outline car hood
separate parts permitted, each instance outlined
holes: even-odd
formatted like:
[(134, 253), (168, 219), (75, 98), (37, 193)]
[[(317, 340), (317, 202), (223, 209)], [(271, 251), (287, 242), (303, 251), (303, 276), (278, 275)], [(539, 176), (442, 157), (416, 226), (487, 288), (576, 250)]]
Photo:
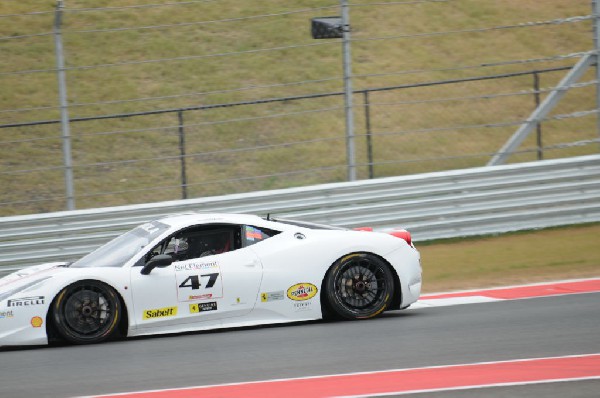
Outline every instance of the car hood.
[(15, 289), (25, 285), (30, 285), (42, 280), (52, 277), (67, 270), (65, 267), (68, 263), (64, 262), (52, 262), (24, 268), (10, 274), (0, 279), (0, 293)]

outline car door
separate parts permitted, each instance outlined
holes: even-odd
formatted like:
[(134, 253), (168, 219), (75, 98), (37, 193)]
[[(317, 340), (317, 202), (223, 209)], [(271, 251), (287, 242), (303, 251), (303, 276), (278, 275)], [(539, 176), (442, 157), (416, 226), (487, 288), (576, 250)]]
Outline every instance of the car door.
[(175, 261), (171, 265), (161, 268), (155, 268), (147, 275), (142, 275), (140, 266), (131, 268), (131, 284), (136, 324), (138, 328), (165, 327), (181, 324), (212, 322), (218, 323), (220, 319), (245, 315), (253, 309), (256, 302), (262, 277), (262, 266), (256, 254), (247, 248), (242, 248), (240, 241), (241, 226), (233, 225), (204, 225), (182, 231), (168, 238), (152, 249), (147, 258), (153, 255), (166, 253), (172, 255)]

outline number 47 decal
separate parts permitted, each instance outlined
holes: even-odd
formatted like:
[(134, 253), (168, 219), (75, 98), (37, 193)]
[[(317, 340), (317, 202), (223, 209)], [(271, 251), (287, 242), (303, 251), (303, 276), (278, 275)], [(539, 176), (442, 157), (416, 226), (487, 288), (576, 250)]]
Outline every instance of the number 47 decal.
[(192, 275), (185, 279), (179, 286), (181, 288), (189, 287), (193, 290), (197, 290), (202, 286), (200, 282), (200, 278), (209, 278), (205, 286), (206, 289), (213, 287), (220, 273), (210, 273), (212, 274), (196, 275)]

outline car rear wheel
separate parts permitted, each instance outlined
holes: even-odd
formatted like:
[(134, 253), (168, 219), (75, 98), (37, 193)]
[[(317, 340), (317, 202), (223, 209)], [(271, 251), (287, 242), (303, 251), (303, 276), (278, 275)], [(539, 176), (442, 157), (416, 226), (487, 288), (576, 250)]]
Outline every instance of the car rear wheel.
[(93, 281), (82, 281), (73, 284), (63, 289), (52, 304), (52, 320), (59, 335), (69, 342), (79, 344), (97, 343), (113, 337), (117, 331), (122, 312), (120, 299), (114, 289), (101, 282)]
[(394, 280), (388, 264), (377, 256), (365, 253), (356, 253), (342, 258), (334, 263), (326, 276), (325, 287), (325, 292), (329, 309), (342, 318), (351, 319), (362, 319), (371, 318), (383, 312), (391, 303), (394, 293)]

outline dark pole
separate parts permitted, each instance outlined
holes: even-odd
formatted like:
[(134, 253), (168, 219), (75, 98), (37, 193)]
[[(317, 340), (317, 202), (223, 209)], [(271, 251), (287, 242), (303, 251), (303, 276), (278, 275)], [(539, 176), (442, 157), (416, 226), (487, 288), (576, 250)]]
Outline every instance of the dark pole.
[(370, 107), (368, 91), (366, 89), (363, 93), (364, 95), (365, 115), (366, 129), (367, 149), (368, 165), (369, 179), (374, 179), (373, 161), (373, 157), (372, 138), (371, 134), (370, 113)]
[(349, 17), (350, 19), (348, 0), (340, 0), (342, 24), (342, 46), (343, 58), (344, 80), (344, 89), (346, 132), (346, 149), (347, 155), (348, 181), (355, 181), (357, 177), (355, 155), (355, 142), (354, 127), (353, 104), (352, 74), (351, 67), (351, 38)]
[[(541, 128), (541, 124), (536, 122), (537, 142), (537, 156), (538, 160), (542, 160), (543, 158), (542, 134)], [(535, 103), (536, 109), (540, 106), (540, 96), (539, 75), (537, 72), (533, 72), (534, 80), (534, 93)]]
[(60, 108), (62, 139), (62, 144), (64, 168), (64, 175), (66, 191), (66, 204), (67, 210), (75, 210), (75, 196), (74, 192), (71, 138), (68, 109), (68, 105), (66, 81), (66, 73), (61, 29), (62, 23), (62, 15), (64, 6), (62, 0), (58, 0), (55, 13), (54, 28), (54, 35), (56, 59)]
[(178, 129), (179, 133), (179, 144), (181, 164), (181, 175), (182, 197), (183, 199), (187, 199), (187, 188), (186, 165), (185, 138), (184, 130), (183, 117), (183, 111), (179, 110), (178, 113), (178, 117), (179, 125)]
[[(600, 60), (600, 56), (599, 52), (600, 46), (600, 15), (597, 14), (600, 12), (600, 0), (592, 0), (592, 14), (595, 18), (594, 19), (593, 27), (594, 39), (594, 48), (596, 53), (595, 57), (596, 61), (596, 107), (600, 109), (600, 81)], [(600, 113), (597, 117), (597, 133), (600, 138)]]

